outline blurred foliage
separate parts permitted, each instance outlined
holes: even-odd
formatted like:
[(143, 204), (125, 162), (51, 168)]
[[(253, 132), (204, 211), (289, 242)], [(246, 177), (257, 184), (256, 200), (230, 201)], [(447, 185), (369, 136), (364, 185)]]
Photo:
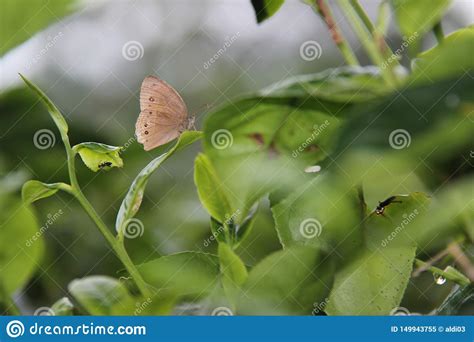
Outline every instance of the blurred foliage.
[(72, 13), (73, 7), (75, 0), (51, 0), (45, 1), (15, 0), (2, 0), (0, 7), (0, 18), (2, 23), (0, 33), (0, 56), (4, 54), (11, 49), (29, 38), (39, 31), (68, 14)]
[(257, 20), (258, 24), (259, 23), (265, 20), (270, 17), (277, 12), (284, 2), (284, 0), (251, 0), (252, 5), (253, 5)]
[[(424, 34), (432, 29), (434, 25), (440, 21), (451, 2), (450, 0), (390, 0), (401, 32), (405, 41), (414, 39), (416, 41), (420, 40)], [(417, 46), (416, 42), (413, 46)]]
[[(184, 132), (177, 142), (145, 155), (134, 142), (121, 150), (122, 142), (80, 143), (104, 139), (89, 128), (72, 125), (41, 90), (36, 90), (60, 131), (61, 139), (47, 150), (37, 148), (31, 138), (42, 127), (59, 136), (35, 98), (21, 88), (0, 96), (1, 125), (0, 184), (0, 300), (4, 312), (12, 313), (12, 298), (16, 291), (25, 291), (29, 306), (49, 305), (56, 315), (84, 314), (103, 315), (212, 314), (217, 306), (238, 314), (276, 314), (387, 315), (402, 304), (413, 312), (451, 314), (463, 313), (472, 298), (472, 286), (448, 253), (433, 261), (448, 278), (444, 286), (436, 286), (431, 270), (416, 269), (417, 259), (431, 260), (453, 242), (461, 244), (472, 264), (472, 240), (474, 236), (472, 156), (473, 89), (473, 60), (466, 53), (474, 43), (473, 26), (451, 33), (439, 45), (418, 55), (411, 73), (401, 68), (396, 69), (397, 87), (387, 86), (377, 67), (344, 67), (290, 78), (221, 106), (207, 115), (202, 132)], [(103, 238), (71, 197), (57, 190), (70, 191), (68, 170), (60, 141), (71, 139), (86, 165), (76, 164), (78, 178), (99, 217), (118, 233), (113, 237), (129, 254), (147, 285), (148, 297), (106, 246)], [(401, 33), (407, 36), (417, 33), (420, 40), (441, 19), (450, 1), (437, 1), (428, 5), (423, 1), (392, 1)], [(66, 13), (69, 1), (52, 1), (41, 9), (29, 33), (44, 26), (50, 18), (42, 13), (53, 5), (55, 16)], [(252, 1), (259, 23), (274, 14), (284, 1)], [(133, 218), (142, 222), (140, 238), (127, 240), (126, 227)], [(9, 38), (1, 53), (26, 37), (2, 31)], [(53, 195), (53, 199), (37, 202), (37, 219), (28, 204)], [(24, 183), (22, 204), (18, 188), (28, 178), (41, 179)], [(203, 137), (202, 153), (192, 144)], [(124, 168), (92, 173), (103, 168), (118, 166)], [(9, 4), (5, 9), (20, 10), (22, 6)], [(11, 22), (7, 27), (19, 32)], [(67, 283), (68, 297), (63, 295)]]

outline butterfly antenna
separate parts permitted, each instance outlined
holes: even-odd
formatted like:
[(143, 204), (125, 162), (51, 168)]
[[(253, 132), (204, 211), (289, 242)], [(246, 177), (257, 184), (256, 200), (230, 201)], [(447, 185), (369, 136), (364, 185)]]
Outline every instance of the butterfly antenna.
[(200, 116), (208, 112), (211, 107), (211, 105), (209, 104), (205, 104), (201, 106), (193, 115), (196, 117)]

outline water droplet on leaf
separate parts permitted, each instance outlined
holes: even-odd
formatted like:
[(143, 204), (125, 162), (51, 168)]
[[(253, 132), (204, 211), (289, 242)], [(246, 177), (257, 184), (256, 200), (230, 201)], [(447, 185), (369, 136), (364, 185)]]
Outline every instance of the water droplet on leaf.
[(440, 275), (435, 274), (434, 277), (435, 283), (438, 285), (442, 285), (446, 282), (446, 278)]

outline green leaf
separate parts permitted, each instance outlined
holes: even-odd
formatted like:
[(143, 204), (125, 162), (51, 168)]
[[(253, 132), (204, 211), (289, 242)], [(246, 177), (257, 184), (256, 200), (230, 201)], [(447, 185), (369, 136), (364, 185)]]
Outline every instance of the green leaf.
[(129, 293), (126, 287), (119, 281), (113, 278), (105, 276), (91, 276), (74, 280), (68, 286), (69, 291), (80, 305), (91, 315), (131, 315), (135, 307), (135, 300)]
[(139, 265), (138, 269), (147, 283), (159, 290), (166, 290), (179, 296), (189, 295), (190, 296), (201, 296), (213, 290), (217, 283), (219, 272), (219, 260), (215, 255), (198, 252), (182, 252), (161, 257), (146, 263)]
[(437, 45), (431, 49), (419, 54), (415, 60), (413, 73), (411, 77), (413, 82), (420, 83), (431, 83), (436, 80), (444, 79), (462, 75), (466, 73), (470, 70), (474, 69), (474, 59), (465, 51), (470, 51), (474, 45), (474, 26), (470, 26), (456, 31), (445, 37), (442, 43)]
[(60, 132), (62, 137), (66, 136), (68, 132), (68, 125), (60, 111), (43, 91), (37, 86), (25, 77), (20, 74), (20, 76), (29, 88), (33, 90), (43, 102), (46, 106), (53, 120), (58, 128)]
[(468, 303), (474, 299), (474, 284), (470, 284), (470, 285), (462, 287), (455, 287), (452, 292), (440, 306), (440, 307), (435, 310), (435, 315), (446, 315), (450, 316), (459, 315), (461, 307), (465, 304)]
[(122, 147), (111, 146), (100, 143), (92, 142), (86, 142), (74, 146), (72, 149), (78, 152), (86, 166), (93, 171), (96, 172), (100, 170), (108, 170), (114, 167), (123, 167), (123, 161), (119, 154), (122, 148)]
[(268, 87), (259, 92), (264, 97), (286, 98), (299, 97), (303, 98), (309, 96), (324, 100), (343, 103), (349, 103), (364, 102), (387, 94), (391, 91), (386, 87), (385, 82), (381, 76), (378, 68), (372, 67), (363, 67), (347, 66), (318, 73), (291, 77)]
[(276, 13), (283, 4), (285, 0), (251, 0), (252, 5), (254, 9), (258, 23), (260, 23), (267, 19)]
[(68, 297), (64, 297), (59, 300), (55, 302), (51, 308), (51, 309), (55, 316), (69, 316), (73, 315), (74, 306)]
[(234, 243), (234, 249), (238, 247), (242, 241), (246, 238), (251, 231), (254, 225), (254, 223), (256, 219), (259, 207), (259, 203), (256, 203), (252, 209), (251, 207), (249, 214), (243, 219), (242, 223), (237, 226), (236, 233), (236, 240)]
[(62, 187), (66, 185), (62, 183), (56, 183), (48, 184), (35, 180), (30, 180), (25, 183), (22, 188), (22, 197), (23, 201), (27, 204), (34, 202), (40, 199), (49, 197), (53, 195)]
[(249, 273), (248, 279), (243, 286), (243, 293), (238, 304), (238, 313), (246, 315), (271, 314), (281, 315), (296, 314), (310, 314), (314, 306), (318, 306), (327, 301), (333, 278), (333, 263), (323, 254), (316, 249), (308, 247), (293, 247), (285, 250), (278, 251), (268, 256), (256, 265)]
[(365, 250), (337, 273), (325, 312), (330, 315), (387, 315), (395, 308), (399, 306), (412, 271), (415, 254), (415, 247), (389, 246), (373, 251)]
[[(308, 167), (322, 162), (334, 149), (346, 114), (355, 104), (373, 99), (372, 92), (364, 92), (368, 96), (358, 95), (360, 87), (367, 79), (374, 81), (377, 77), (371, 68), (333, 69), (325, 73), (303, 77), (278, 85), (272, 86), (252, 97), (244, 98), (221, 108), (209, 114), (204, 126), (204, 150), (226, 190), (232, 211), (241, 210), (241, 220), (257, 201), (266, 194), (280, 189), (284, 192), (289, 191), (303, 184), (314, 176), (305, 174), (304, 170)], [(387, 88), (372, 86), (381, 91)], [(360, 81), (349, 81), (355, 76)], [(328, 87), (324, 86), (325, 81), (331, 83)]]
[[(17, 0), (2, 0), (1, 8), (2, 12), (2, 30), (0, 30), (0, 56), (4, 54), (9, 50), (31, 37), (40, 30), (44, 29), (49, 25), (66, 15), (72, 12), (75, 8), (74, 4), (76, 0), (50, 0), (46, 3), (41, 1)], [(45, 43), (44, 49), (50, 48), (49, 44), (56, 42), (54, 37), (51, 42)], [(63, 38), (63, 32), (58, 32), (55, 37)]]
[(223, 224), (231, 214), (231, 209), (226, 196), (226, 192), (220, 180), (209, 159), (204, 154), (200, 154), (196, 157), (195, 164), (195, 170), (194, 177), (200, 200), (211, 216)]
[(196, 131), (185, 131), (179, 138), (175, 145), (168, 151), (151, 161), (137, 176), (134, 180), (121, 204), (116, 220), (116, 230), (119, 234), (123, 234), (123, 229), (125, 224), (129, 219), (133, 218), (138, 211), (140, 207), (146, 186), (149, 178), (153, 172), (157, 170), (162, 163), (175, 153), (196, 141), (202, 137), (202, 132)]
[(473, 218), (474, 208), (474, 201), (472, 201), (472, 196), (474, 185), (474, 176), (468, 175), (455, 181), (439, 190), (436, 194), (435, 200), (433, 200), (427, 213), (416, 220), (414, 220), (409, 232), (411, 237), (418, 245), (421, 250), (428, 250), (445, 247), (447, 241), (457, 234), (462, 234), (465, 227), (465, 221)]
[(406, 42), (415, 42), (420, 39), (427, 32), (432, 29), (434, 25), (440, 21), (448, 8), (451, 2), (450, 0), (391, 0), (396, 19), (398, 23), (401, 32)]
[(289, 196), (272, 207), (272, 211), (280, 241), (284, 248), (295, 246), (311, 246), (331, 250), (335, 249), (342, 257), (352, 255), (354, 251), (359, 249), (363, 240), (362, 230), (359, 224), (360, 217), (358, 208), (355, 204), (356, 199), (355, 192), (348, 191), (339, 184), (339, 180), (332, 178), (327, 175), (320, 175), (313, 180), (299, 187)]
[(30, 279), (40, 263), (44, 250), (44, 242), (43, 238), (44, 228), (39, 229), (38, 223), (30, 207), (13, 197), (0, 197), (0, 286), (6, 295), (10, 295), (17, 290), (21, 289)]
[[(376, 159), (390, 155), (404, 163), (410, 161), (415, 163), (411, 166), (420, 170), (420, 158), (433, 169), (433, 162), (442, 163), (450, 158), (454, 154), (460, 154), (460, 149), (465, 149), (472, 140), (472, 130), (465, 120), (473, 120), (474, 116), (472, 109), (474, 80), (467, 73), (455, 78), (426, 85), (404, 88), (396, 97), (387, 97), (378, 103), (371, 106), (361, 106), (355, 107), (353, 112), (349, 113), (350, 119), (340, 131), (338, 147), (334, 153), (338, 158), (338, 164), (334, 165), (339, 169), (350, 170), (346, 165), (342, 165), (343, 155), (351, 154), (360, 149), (370, 149), (369, 153)], [(363, 161), (359, 160), (359, 165), (364, 165)], [(428, 170), (432, 179), (431, 170)], [(451, 138), (456, 135), (456, 139)], [(365, 166), (365, 170), (370, 168)]]
[(248, 274), (246, 267), (238, 255), (237, 256), (230, 246), (224, 243), (219, 243), (218, 249), (218, 253), (220, 265), (220, 269), (222, 276), (222, 283), (226, 294), (229, 299), (233, 300), (244, 283), (247, 280)]
[(417, 241), (412, 237), (417, 234), (415, 224), (425, 216), (429, 209), (430, 199), (425, 193), (416, 192), (406, 195), (400, 195), (390, 196), (392, 202), (383, 208), (383, 212), (378, 215), (374, 209), (364, 222), (367, 247), (371, 250), (375, 250), (389, 246), (399, 246), (404, 247), (417, 246)]

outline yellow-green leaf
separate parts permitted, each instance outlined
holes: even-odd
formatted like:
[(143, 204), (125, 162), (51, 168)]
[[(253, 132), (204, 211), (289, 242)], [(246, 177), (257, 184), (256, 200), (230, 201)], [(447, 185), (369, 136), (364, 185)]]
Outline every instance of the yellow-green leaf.
[(40, 199), (49, 197), (55, 194), (59, 189), (61, 183), (46, 184), (36, 180), (31, 180), (26, 182), (23, 186), (22, 191), (22, 198), (25, 203), (31, 203), (36, 201)]
[(123, 161), (120, 156), (121, 147), (112, 146), (94, 142), (86, 142), (76, 145), (73, 149), (78, 152), (85, 165), (90, 169), (95, 172), (102, 170), (107, 170), (113, 167), (123, 167)]
[(231, 209), (224, 189), (219, 177), (213, 167), (212, 163), (206, 155), (200, 153), (195, 160), (195, 170), (194, 177), (200, 200), (211, 216), (223, 224), (231, 214)]

